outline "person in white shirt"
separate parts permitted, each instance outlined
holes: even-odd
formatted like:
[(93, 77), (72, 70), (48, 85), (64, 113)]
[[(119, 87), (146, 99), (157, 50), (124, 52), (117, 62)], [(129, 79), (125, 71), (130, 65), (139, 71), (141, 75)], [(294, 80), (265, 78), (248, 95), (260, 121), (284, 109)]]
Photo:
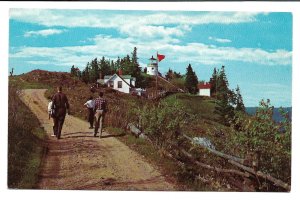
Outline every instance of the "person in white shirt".
[(94, 105), (95, 107), (94, 102), (92, 95), (84, 105), (85, 106), (87, 107), (88, 111), (88, 121), (90, 124), (90, 125), (89, 129), (93, 129), (94, 115)]
[[(53, 110), (52, 109), (52, 105), (53, 101), (52, 103), (52, 98), (50, 95), (48, 98), (50, 102), (48, 104), (48, 111), (49, 121), (51, 117), (52, 118), (53, 115), (51, 115), (55, 113), (52, 113), (55, 111)], [(53, 134), (50, 136), (54, 137), (55, 136), (54, 131), (54, 125), (53, 128)]]

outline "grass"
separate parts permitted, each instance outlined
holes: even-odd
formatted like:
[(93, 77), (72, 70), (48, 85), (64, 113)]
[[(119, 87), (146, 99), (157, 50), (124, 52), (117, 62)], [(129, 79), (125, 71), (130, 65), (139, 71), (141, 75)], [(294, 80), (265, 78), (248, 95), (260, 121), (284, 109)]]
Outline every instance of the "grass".
[(19, 89), (49, 89), (50, 87), (51, 86), (42, 83), (36, 82), (32, 82), (26, 81), (20, 76), (14, 76), (9, 78), (9, 84), (14, 86), (15, 87)]
[(35, 188), (36, 184), (38, 180), (38, 175), (40, 167), (43, 151), (43, 147), (40, 141), (45, 138), (46, 134), (44, 130), (40, 127), (38, 119), (36, 117), (29, 109), (19, 98), (17, 91), (21, 88), (25, 88), (29, 85), (25, 84), (17, 84), (12, 81), (9, 86), (9, 105), (8, 128), (8, 187), (11, 188), (28, 189)]

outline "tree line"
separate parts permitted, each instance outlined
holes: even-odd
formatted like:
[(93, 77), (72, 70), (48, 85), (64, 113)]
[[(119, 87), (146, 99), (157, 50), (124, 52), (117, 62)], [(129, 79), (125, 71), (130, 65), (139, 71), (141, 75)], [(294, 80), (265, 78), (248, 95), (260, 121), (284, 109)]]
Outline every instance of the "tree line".
[(141, 86), (142, 82), (143, 82), (143, 78), (141, 75), (141, 70), (139, 66), (137, 54), (137, 49), (135, 46), (131, 55), (131, 56), (127, 54), (126, 56), (122, 58), (118, 57), (117, 60), (113, 60), (107, 59), (103, 56), (99, 61), (97, 57), (91, 61), (87, 63), (86, 67), (81, 71), (73, 65), (71, 68), (71, 74), (80, 78), (83, 82), (88, 83), (95, 83), (98, 79), (102, 79), (107, 75), (112, 75), (119, 72), (121, 69), (123, 74), (130, 75), (136, 78), (136, 85), (137, 87)]

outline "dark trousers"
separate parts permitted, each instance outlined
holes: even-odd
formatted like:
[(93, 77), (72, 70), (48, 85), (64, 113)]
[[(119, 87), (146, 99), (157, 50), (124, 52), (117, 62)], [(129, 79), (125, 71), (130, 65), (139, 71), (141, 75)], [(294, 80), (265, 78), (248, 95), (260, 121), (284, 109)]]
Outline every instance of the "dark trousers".
[(93, 108), (88, 108), (88, 122), (90, 123), (90, 127), (93, 127), (94, 117), (94, 113)]
[(61, 133), (61, 132), (65, 118), (65, 115), (60, 115), (62, 116), (55, 116), (57, 117), (53, 118), (54, 124), (53, 131), (54, 129), (54, 136), (55, 134), (57, 138), (60, 139)]

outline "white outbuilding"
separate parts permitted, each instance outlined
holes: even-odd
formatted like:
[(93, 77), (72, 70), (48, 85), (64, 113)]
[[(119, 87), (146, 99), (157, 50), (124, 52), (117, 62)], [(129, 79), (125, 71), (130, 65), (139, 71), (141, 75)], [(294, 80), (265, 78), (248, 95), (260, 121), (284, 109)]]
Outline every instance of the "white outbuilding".
[(209, 96), (210, 98), (211, 94), (211, 91), (210, 93), (211, 88), (211, 84), (206, 82), (202, 83), (199, 83), (198, 86), (198, 91), (199, 89), (198, 95), (201, 96)]

